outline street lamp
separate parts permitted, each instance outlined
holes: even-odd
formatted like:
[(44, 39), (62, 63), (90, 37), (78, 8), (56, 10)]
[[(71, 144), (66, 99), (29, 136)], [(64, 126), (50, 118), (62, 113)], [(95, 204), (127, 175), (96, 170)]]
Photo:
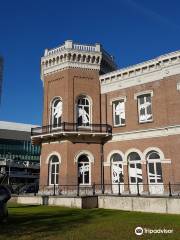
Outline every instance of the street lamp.
[(8, 186), (10, 183), (10, 174), (11, 168), (10, 170), (11, 159), (11, 153), (8, 153), (8, 154), (10, 157), (9, 156), (10, 159), (6, 159), (6, 164), (8, 160), (9, 163), (8, 168)]

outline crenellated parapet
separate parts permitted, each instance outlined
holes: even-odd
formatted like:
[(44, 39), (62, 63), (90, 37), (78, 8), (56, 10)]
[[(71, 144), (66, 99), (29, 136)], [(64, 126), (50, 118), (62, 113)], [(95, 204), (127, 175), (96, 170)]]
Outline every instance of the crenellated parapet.
[(85, 45), (75, 44), (71, 41), (65, 41), (65, 44), (59, 47), (50, 50), (46, 49), (44, 55), (41, 59), (41, 77), (43, 81), (44, 76), (45, 76), (54, 72), (70, 68), (82, 68), (87, 69), (100, 70), (100, 64), (102, 56), (102, 54), (100, 50), (100, 44), (96, 44), (93, 46), (89, 45)]
[[(48, 49), (45, 50), (44, 55), (41, 59), (41, 79), (43, 80), (45, 76), (55, 72), (70, 68), (80, 68), (100, 71), (101, 67), (105, 68), (102, 65), (102, 59), (108, 63), (108, 69), (113, 70), (117, 69), (112, 56), (105, 52), (105, 51), (101, 46), (100, 44), (90, 45), (75, 44), (72, 40), (67, 40), (64, 44), (56, 48), (48, 50)], [(109, 71), (105, 70), (104, 73)]]

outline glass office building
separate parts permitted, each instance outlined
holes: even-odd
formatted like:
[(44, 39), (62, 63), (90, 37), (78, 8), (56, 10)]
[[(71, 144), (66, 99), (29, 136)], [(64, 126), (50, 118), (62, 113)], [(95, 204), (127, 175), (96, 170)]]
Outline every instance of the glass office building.
[(40, 146), (32, 146), (30, 137), (31, 133), (31, 128), (35, 125), (22, 124), (16, 123), (4, 122), (0, 121), (0, 183), (14, 184), (21, 183), (38, 183), (39, 178), (39, 174), (40, 164), (39, 165), (40, 157)]

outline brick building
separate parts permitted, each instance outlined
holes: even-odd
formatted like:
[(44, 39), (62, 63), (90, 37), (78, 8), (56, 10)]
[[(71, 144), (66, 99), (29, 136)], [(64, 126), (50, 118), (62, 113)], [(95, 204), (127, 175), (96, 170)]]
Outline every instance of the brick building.
[(112, 190), (116, 192), (120, 182), (121, 193), (137, 193), (137, 183), (141, 193), (161, 194), (167, 191), (168, 183), (180, 183), (180, 65), (180, 51), (173, 52), (142, 63), (118, 70), (112, 56), (107, 53), (100, 44), (90, 45), (84, 45), (76, 44), (71, 41), (66, 41), (63, 45), (51, 50), (46, 49), (41, 61), (41, 76), (44, 87), (44, 102), (43, 127), (32, 129), (32, 143), (42, 145), (41, 158), (40, 185), (50, 187), (54, 185), (65, 185), (78, 184), (82, 186), (90, 186), (94, 183), (103, 185), (113, 183)]

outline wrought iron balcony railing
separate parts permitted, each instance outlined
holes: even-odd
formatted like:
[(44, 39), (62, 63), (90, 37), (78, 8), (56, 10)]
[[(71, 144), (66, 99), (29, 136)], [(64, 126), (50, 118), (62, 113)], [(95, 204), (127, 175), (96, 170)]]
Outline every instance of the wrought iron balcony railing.
[(111, 135), (112, 131), (112, 127), (110, 125), (106, 124), (95, 124), (83, 125), (79, 125), (76, 123), (72, 123), (64, 122), (58, 125), (49, 125), (40, 127), (32, 128), (31, 131), (31, 136), (37, 136), (54, 133), (90, 133), (95, 134), (97, 133)]

